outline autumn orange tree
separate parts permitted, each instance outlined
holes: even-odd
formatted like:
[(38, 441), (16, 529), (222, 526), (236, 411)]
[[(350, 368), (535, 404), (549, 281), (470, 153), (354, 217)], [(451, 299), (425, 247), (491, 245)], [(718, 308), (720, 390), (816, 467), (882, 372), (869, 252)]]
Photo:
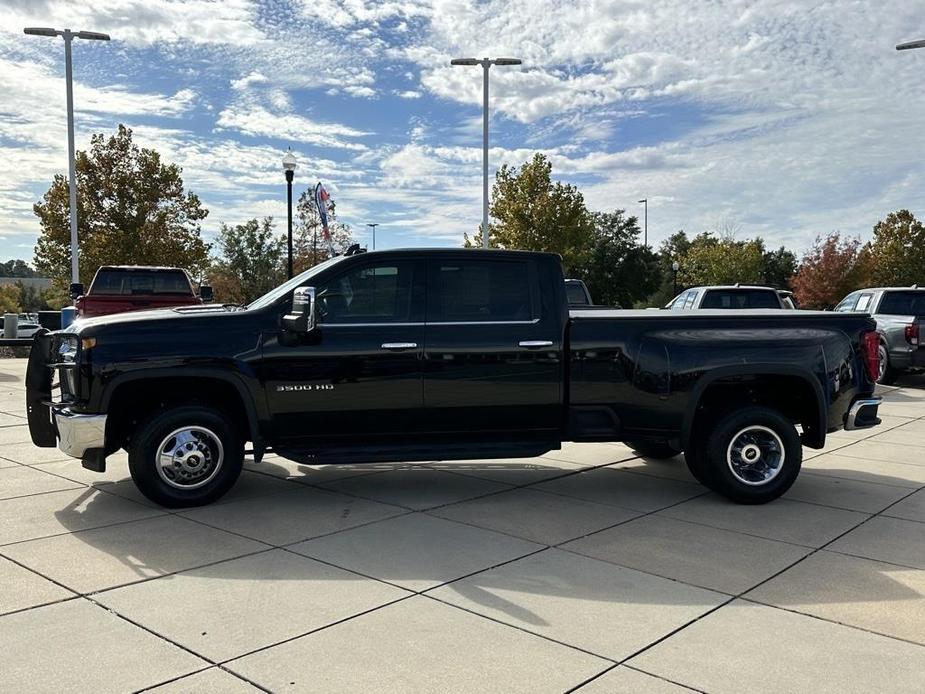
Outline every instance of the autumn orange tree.
[[(86, 285), (101, 265), (119, 264), (164, 265), (184, 267), (196, 278), (207, 267), (209, 247), (200, 236), (200, 222), (209, 214), (194, 193), (185, 190), (179, 166), (164, 162), (157, 151), (134, 145), (130, 128), (119, 125), (117, 134), (107, 138), (102, 134), (92, 135), (90, 151), (77, 151), (76, 163), (80, 280)], [(66, 287), (70, 277), (69, 189), (66, 175), (57, 174), (41, 202), (35, 204), (33, 209), (41, 224), (41, 234), (35, 248), (35, 267), (42, 274), (52, 278), (58, 287)]]
[(818, 236), (813, 245), (804, 256), (795, 276), (790, 282), (801, 308), (825, 309), (833, 307), (847, 294), (868, 284), (870, 279), (871, 265), (870, 253), (862, 244), (860, 238), (842, 238), (838, 232), (834, 232), (823, 238)]

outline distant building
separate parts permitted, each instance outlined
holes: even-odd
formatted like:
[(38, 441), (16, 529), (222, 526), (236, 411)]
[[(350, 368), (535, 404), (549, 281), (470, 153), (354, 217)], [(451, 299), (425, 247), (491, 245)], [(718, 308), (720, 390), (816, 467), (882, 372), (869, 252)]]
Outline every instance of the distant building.
[(52, 286), (52, 280), (49, 278), (37, 277), (0, 277), (0, 285), (8, 285), (20, 282), (26, 287), (35, 287), (39, 292)]

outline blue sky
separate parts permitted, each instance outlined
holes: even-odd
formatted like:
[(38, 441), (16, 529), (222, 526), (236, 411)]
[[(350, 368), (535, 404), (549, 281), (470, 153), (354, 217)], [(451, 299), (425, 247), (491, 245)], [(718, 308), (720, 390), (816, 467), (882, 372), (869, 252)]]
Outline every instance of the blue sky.
[(674, 231), (728, 230), (804, 250), (816, 235), (836, 230), (869, 238), (871, 225), (890, 211), (904, 206), (925, 217), (925, 50), (896, 53), (894, 43), (925, 36), (925, 5), (901, 0), (783, 1), (601, 0), (597, 1), (509, 0), (505, 2), (317, 0), (112, 0), (92, 3), (58, 0), (0, 0), (0, 258), (30, 258), (39, 227), (31, 209), (57, 172), (67, 171), (62, 41), (21, 34), (27, 24), (109, 32), (112, 43), (74, 42), (78, 148), (85, 148), (93, 132), (113, 132), (120, 121), (134, 128), (137, 144), (154, 147), (183, 167), (185, 184), (211, 209), (203, 233), (210, 240), (219, 226), (269, 214), (285, 221), (285, 188), (279, 159), (290, 145), (298, 157), (297, 192), (322, 179), (335, 198), (339, 215), (365, 241), (367, 222), (378, 222), (377, 246), (456, 245), (480, 221), (481, 131), (481, 70), (448, 66), (454, 56), (515, 56), (525, 66), (492, 70), (492, 170), (503, 163), (518, 165), (540, 150), (552, 159), (555, 177), (579, 184), (591, 209), (642, 211), (636, 201), (648, 196), (650, 242), (656, 243)]

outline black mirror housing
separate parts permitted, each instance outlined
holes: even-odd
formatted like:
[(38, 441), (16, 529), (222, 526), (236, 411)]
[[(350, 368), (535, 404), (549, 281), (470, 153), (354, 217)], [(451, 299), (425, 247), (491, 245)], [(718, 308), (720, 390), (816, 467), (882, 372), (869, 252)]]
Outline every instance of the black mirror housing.
[(71, 300), (75, 299), (84, 294), (84, 285), (81, 283), (72, 283), (69, 288), (69, 292)]
[(209, 285), (200, 285), (199, 290), (199, 296), (201, 300), (205, 303), (209, 303), (213, 301), (214, 295), (212, 287)]
[(293, 293), (291, 310), (289, 314), (284, 315), (282, 321), (286, 330), (298, 333), (309, 333), (315, 329), (315, 287), (298, 287)]

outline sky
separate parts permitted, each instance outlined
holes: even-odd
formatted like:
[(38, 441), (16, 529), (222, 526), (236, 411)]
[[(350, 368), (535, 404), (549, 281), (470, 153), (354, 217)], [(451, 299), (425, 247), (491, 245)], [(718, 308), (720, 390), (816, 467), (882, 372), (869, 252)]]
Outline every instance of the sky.
[(290, 146), (298, 159), (294, 195), (321, 180), (334, 197), (339, 217), (369, 246), (367, 223), (378, 223), (376, 248), (459, 245), (481, 219), (481, 67), (450, 67), (451, 57), (518, 57), (524, 65), (491, 69), (490, 172), (505, 163), (516, 167), (541, 151), (551, 159), (554, 178), (578, 185), (590, 209), (642, 214), (641, 198), (647, 198), (649, 241), (653, 246), (675, 231), (734, 230), (740, 238), (762, 235), (770, 246), (785, 244), (801, 254), (818, 235), (836, 231), (869, 239), (875, 221), (901, 207), (925, 218), (925, 50), (896, 52), (895, 43), (925, 37), (925, 3), (911, 0), (696, 0), (518, 0), (475, 2), (443, 0), (105, 0), (0, 0), (0, 259), (31, 258), (40, 226), (31, 209), (67, 162), (63, 40), (22, 35), (25, 25), (108, 32), (112, 42), (74, 41), (76, 148), (86, 149), (92, 133), (113, 133), (121, 122), (134, 129), (135, 142), (182, 166), (184, 182), (210, 210), (202, 232), (211, 241), (221, 225), (272, 214), (283, 232), (286, 212), (282, 156)]

